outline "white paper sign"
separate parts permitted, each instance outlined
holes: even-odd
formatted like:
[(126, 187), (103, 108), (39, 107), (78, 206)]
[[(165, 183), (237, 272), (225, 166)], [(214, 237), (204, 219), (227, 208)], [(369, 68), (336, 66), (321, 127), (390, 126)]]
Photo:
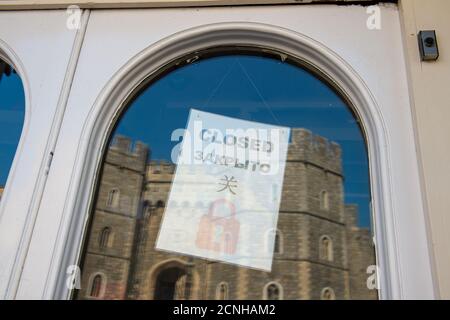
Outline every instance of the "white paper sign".
[(156, 249), (270, 271), (272, 263), (274, 245), (290, 129), (276, 126), (241, 120), (191, 109), (187, 126), (181, 145), (181, 152), (156, 245)]

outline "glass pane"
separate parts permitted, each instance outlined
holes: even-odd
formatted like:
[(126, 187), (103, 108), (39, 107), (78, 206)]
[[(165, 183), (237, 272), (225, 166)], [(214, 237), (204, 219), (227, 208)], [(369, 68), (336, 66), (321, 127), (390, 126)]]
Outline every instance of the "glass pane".
[[(357, 119), (341, 96), (325, 82), (291, 58), (259, 54), (252, 52), (200, 55), (199, 59), (191, 59), (152, 81), (136, 95), (119, 118), (111, 134), (98, 181), (94, 207), (86, 237), (82, 264), (81, 289), (74, 293), (77, 299), (351, 299), (377, 299), (377, 291), (368, 280), (375, 264), (374, 246), (372, 242), (368, 161), (365, 142)], [(158, 250), (155, 246), (176, 169), (172, 156), (181, 138), (171, 139), (173, 133), (185, 128), (191, 108), (219, 115), (260, 123), (292, 128), (276, 228), (267, 231), (273, 242), (273, 259), (270, 272), (197, 257)], [(192, 207), (207, 211), (201, 204), (183, 200), (176, 204), (183, 210)]]
[(2, 128), (2, 134), (0, 140), (0, 202), (4, 189), (19, 141), (22, 130), (24, 120), (25, 106), (24, 92), (22, 82), (20, 78), (12, 67), (0, 59), (0, 128)]

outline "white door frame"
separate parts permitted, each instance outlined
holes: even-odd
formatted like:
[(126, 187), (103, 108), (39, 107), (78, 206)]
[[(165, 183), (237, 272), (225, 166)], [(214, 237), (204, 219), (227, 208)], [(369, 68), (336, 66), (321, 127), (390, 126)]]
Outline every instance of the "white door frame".
[[(68, 265), (76, 264), (80, 253), (82, 235), (88, 219), (94, 188), (94, 182), (112, 123), (130, 94), (150, 75), (155, 73), (162, 66), (184, 55), (207, 48), (222, 45), (241, 45), (271, 48), (297, 57), (332, 80), (354, 107), (363, 124), (368, 144), (372, 194), (380, 285), (380, 298), (385, 299), (434, 298), (435, 292), (432, 277), (431, 260), (420, 187), (418, 169), (406, 79), (406, 69), (399, 62), (405, 61), (399, 43), (393, 50), (397, 57), (373, 75), (358, 64), (359, 72), (349, 61), (362, 54), (362, 49), (345, 47), (336, 48), (336, 44), (320, 42), (294, 28), (281, 27), (283, 14), (266, 19), (271, 24), (258, 21), (235, 22), (236, 15), (227, 9), (216, 9), (223, 22), (211, 24), (205, 18), (188, 28), (182, 27), (166, 36), (157, 31), (157, 39), (133, 54), (131, 49), (121, 54), (126, 58), (118, 70), (111, 73), (93, 102), (81, 117), (74, 106), (80, 104), (79, 97), (75, 93), (83, 91), (83, 70), (74, 80), (74, 85), (78, 85), (71, 97), (73, 106), (68, 106), (69, 114), (73, 111), (74, 118), (65, 117), (76, 122), (80, 135), (62, 127), (60, 151), (56, 150), (54, 162), (49, 178), (48, 193), (44, 196), (33, 236), (33, 241), (25, 264), (17, 298), (67, 298), (69, 292), (65, 285), (67, 276), (64, 271)], [(391, 16), (394, 40), (401, 41), (397, 12)], [(394, 79), (386, 78), (386, 85), (374, 88), (376, 77), (393, 77), (386, 71), (394, 69)], [(72, 157), (58, 156), (71, 146), (77, 147)], [(394, 80), (406, 83), (395, 87), (396, 91), (385, 91)], [(116, 13), (102, 12), (97, 17), (92, 13), (90, 19), (98, 19), (100, 26), (104, 15)], [(373, 46), (392, 46), (380, 37)], [(92, 32), (94, 38), (101, 28), (94, 24), (92, 31), (87, 30), (87, 37)], [(247, 14), (258, 14), (259, 8), (248, 8)], [(80, 63), (89, 61), (89, 53), (81, 56)], [(53, 191), (58, 197), (52, 200)], [(337, 54), (336, 50), (347, 54)]]
[(22, 80), (25, 98), (25, 117), (20, 139), (9, 174), (0, 206), (0, 299), (11, 297), (6, 293), (15, 291), (20, 277), (19, 273), (25, 261), (45, 184), (47, 167), (52, 149), (51, 141), (56, 139), (55, 128), (57, 116), (61, 111), (62, 104), (60, 95), (64, 88), (66, 72), (68, 68), (76, 31), (65, 29), (66, 17), (65, 11), (51, 11), (45, 15), (45, 24), (41, 13), (26, 11), (14, 11), (12, 12), (0, 12), (0, 56), (13, 66)]

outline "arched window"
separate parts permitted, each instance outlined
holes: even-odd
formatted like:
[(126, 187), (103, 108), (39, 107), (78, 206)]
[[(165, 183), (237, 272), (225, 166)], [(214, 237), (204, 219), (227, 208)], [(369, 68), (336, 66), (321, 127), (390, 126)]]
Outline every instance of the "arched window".
[(321, 296), (321, 300), (334, 300), (336, 299), (334, 291), (332, 288), (327, 287), (327, 288), (322, 289)]
[(4, 190), (20, 138), (24, 122), (25, 112), (25, 97), (23, 85), (21, 79), (11, 64), (1, 59), (1, 51), (0, 53), (0, 126), (2, 133), (0, 141), (0, 201), (3, 196)]
[(228, 285), (226, 282), (222, 282), (218, 284), (216, 291), (216, 299), (219, 300), (228, 300)]
[(329, 210), (329, 195), (327, 191), (325, 190), (324, 190), (320, 192), (320, 208), (323, 210)]
[(104, 248), (110, 247), (111, 235), (111, 229), (110, 227), (106, 227), (102, 229), (100, 236), (99, 243), (99, 247), (103, 249)]
[(264, 287), (263, 296), (264, 300), (282, 300), (283, 298), (283, 290), (282, 285), (276, 282), (270, 282)]
[(319, 245), (319, 251), (320, 259), (329, 261), (333, 261), (333, 243), (330, 237), (325, 235), (320, 238)]
[(100, 274), (97, 274), (92, 278), (90, 287), (88, 292), (90, 297), (95, 298), (100, 298), (103, 296), (106, 283), (105, 277)]
[[(105, 225), (114, 225), (104, 220), (121, 221), (130, 246), (144, 249), (126, 258), (133, 264), (143, 265), (127, 280), (137, 283), (146, 278), (146, 272), (157, 264), (158, 249), (170, 244), (171, 249), (163, 253), (166, 258), (179, 258), (180, 254), (196, 251), (198, 255), (190, 262), (185, 273), (196, 272), (203, 275), (206, 270), (211, 274), (198, 283), (182, 278), (178, 283), (178, 273), (174, 273), (170, 281), (161, 277), (157, 289), (148, 287), (150, 297), (162, 298), (184, 296), (215, 299), (218, 288), (214, 279), (226, 280), (223, 275), (237, 280), (244, 273), (248, 275), (248, 281), (235, 284), (243, 287), (247, 282), (263, 290), (265, 299), (283, 299), (283, 287), (278, 283), (267, 280), (267, 276), (299, 287), (310, 285), (320, 289), (322, 281), (329, 281), (331, 287), (349, 283), (349, 271), (335, 268), (330, 262), (311, 265), (311, 273), (324, 275), (306, 280), (302, 266), (305, 260), (326, 262), (333, 259), (332, 237), (343, 230), (345, 222), (343, 210), (328, 210), (326, 220), (319, 210), (319, 196), (324, 209), (331, 205), (344, 209), (346, 200), (360, 203), (359, 208), (369, 208), (370, 189), (365, 143), (359, 124), (341, 93), (320, 74), (306, 68), (304, 63), (295, 58), (254, 48), (233, 48), (223, 53), (216, 47), (207, 52), (200, 52), (193, 62), (192, 56), (180, 57), (175, 63), (162, 68), (168, 72), (151, 74), (139, 87), (139, 92), (128, 92), (129, 103), (115, 106), (117, 116), (108, 141), (119, 135), (127, 136), (148, 146), (149, 153), (139, 154), (142, 149), (123, 152), (124, 166), (133, 165), (120, 180), (121, 212), (103, 212), (104, 195), (94, 200), (90, 230), (99, 230)], [(232, 124), (240, 120), (271, 126), (291, 128), (283, 181), (275, 183), (259, 183), (257, 172), (244, 162), (236, 162), (234, 168), (221, 166), (213, 171), (218, 174), (207, 181), (201, 176), (204, 164), (190, 166), (192, 175), (183, 174), (187, 179), (177, 179), (183, 175), (178, 165), (176, 175), (169, 174), (163, 169), (154, 167), (154, 161), (171, 161), (175, 166), (181, 141), (185, 141), (183, 134), (173, 140), (181, 132), (186, 132), (186, 124), (193, 109), (229, 118)], [(136, 218), (135, 212), (124, 210), (125, 193), (130, 199), (130, 209), (145, 201), (152, 201), (155, 211), (145, 222)], [(103, 166), (97, 186), (117, 186), (117, 176), (110, 172), (109, 167)], [(234, 203), (236, 212), (228, 207), (217, 206), (211, 214), (211, 195)], [(247, 273), (238, 262), (259, 260), (264, 267)], [(368, 209), (358, 214), (361, 228), (370, 227), (370, 213)], [(351, 258), (353, 252), (340, 241), (347, 241), (339, 236), (339, 252)], [(255, 297), (250, 291), (236, 287), (229, 286), (244, 298)], [(284, 298), (295, 299), (303, 298), (297, 290), (286, 290)], [(86, 246), (84, 263), (90, 266), (96, 263)], [(367, 259), (360, 264), (373, 265), (374, 252), (367, 248)], [(227, 173), (228, 169), (237, 169), (244, 175), (238, 179)], [(248, 213), (258, 213), (257, 219), (241, 220)], [(105, 148), (105, 160), (118, 149)], [(217, 154), (211, 161), (216, 165), (224, 160)], [(223, 189), (223, 180), (238, 182)], [(170, 233), (161, 232), (161, 227), (174, 226)], [(115, 289), (117, 300), (124, 297), (122, 290)], [(267, 260), (272, 254), (271, 271), (267, 272)], [(181, 229), (188, 232), (187, 240), (176, 231)], [(145, 293), (136, 293), (136, 299), (144, 298)], [(189, 295), (179, 291), (188, 286)], [(330, 237), (318, 239), (325, 231)], [(235, 263), (231, 268), (221, 261)], [(161, 174), (152, 174), (153, 169), (159, 169)], [(248, 147), (257, 148), (259, 143), (255, 142)], [(217, 258), (213, 265), (208, 257)], [(355, 293), (354, 298), (361, 298), (361, 293)], [(241, 245), (245, 240), (253, 245)], [(126, 282), (119, 287), (128, 289)], [(249, 178), (251, 184), (241, 180)], [(225, 120), (217, 126), (228, 124)], [(350, 134), (342, 135), (343, 129)], [(354, 183), (367, 178), (363, 183)], [(113, 295), (112, 288), (107, 296)], [(192, 149), (192, 156), (198, 156)], [(239, 198), (232, 192), (239, 192)], [(211, 187), (205, 192), (204, 186)], [(331, 198), (335, 194), (343, 196)]]
[(119, 205), (120, 196), (120, 192), (119, 189), (113, 188), (115, 189), (110, 190), (108, 194), (107, 202), (107, 206), (111, 208), (117, 208)]

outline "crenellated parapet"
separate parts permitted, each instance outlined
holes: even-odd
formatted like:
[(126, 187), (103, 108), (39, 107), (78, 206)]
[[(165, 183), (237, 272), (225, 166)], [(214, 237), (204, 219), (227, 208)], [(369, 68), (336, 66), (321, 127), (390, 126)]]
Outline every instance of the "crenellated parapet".
[(139, 171), (144, 171), (146, 166), (148, 156), (150, 151), (147, 145), (143, 142), (137, 141), (133, 144), (131, 139), (123, 136), (117, 135), (113, 140), (108, 151), (106, 161), (108, 163), (132, 170)]
[(169, 162), (164, 160), (153, 160), (148, 163), (146, 172), (147, 180), (148, 182), (157, 181), (161, 182), (168, 181), (168, 182), (172, 181), (173, 176), (175, 171), (175, 164)]
[(315, 135), (309, 130), (301, 128), (295, 128), (291, 130), (291, 141), (288, 152), (288, 161), (297, 161), (310, 163), (339, 174), (342, 174), (342, 151), (340, 145), (321, 136)]

